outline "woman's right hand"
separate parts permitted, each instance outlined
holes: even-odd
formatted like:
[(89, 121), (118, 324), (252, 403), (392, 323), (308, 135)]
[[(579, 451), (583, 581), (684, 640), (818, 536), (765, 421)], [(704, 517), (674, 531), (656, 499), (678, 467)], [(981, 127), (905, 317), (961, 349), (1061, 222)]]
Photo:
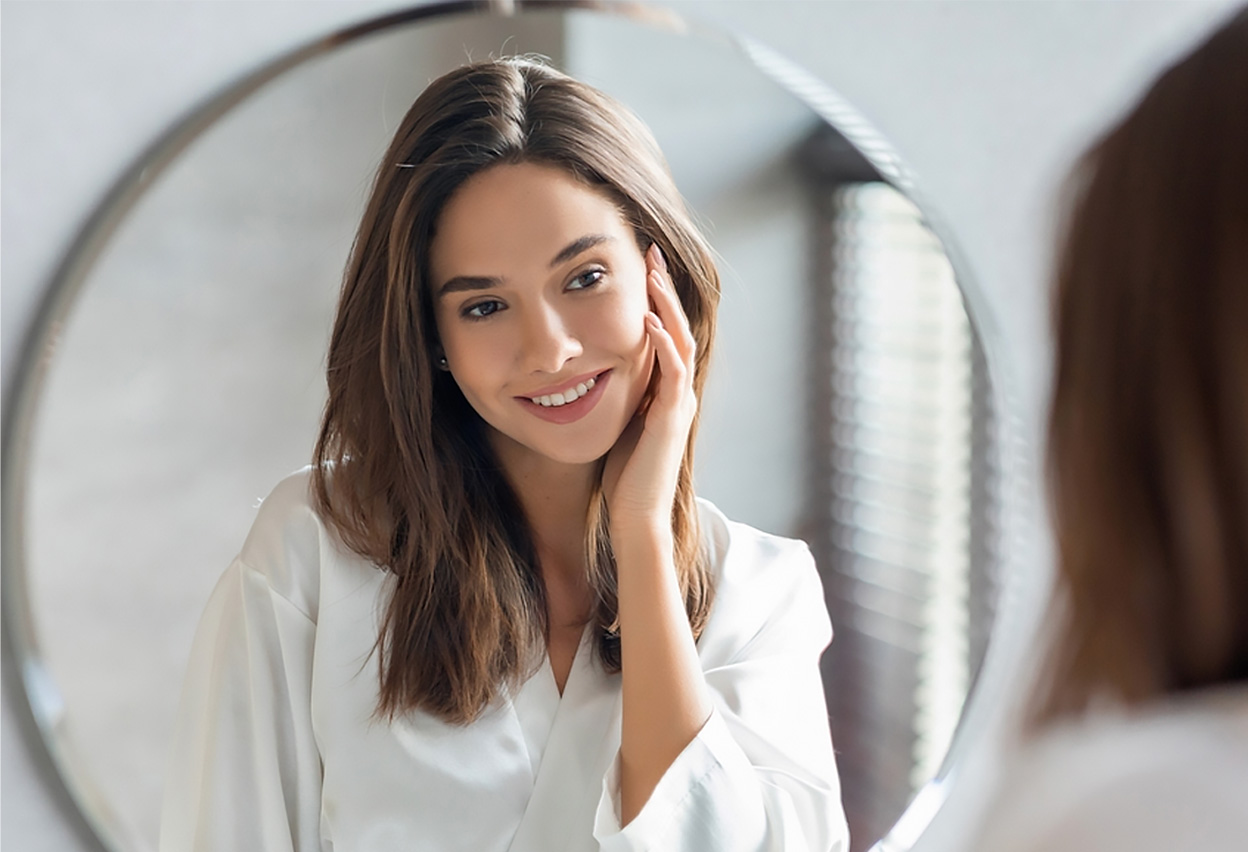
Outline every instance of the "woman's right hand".
[(696, 344), (659, 247), (653, 243), (646, 253), (647, 291), (654, 309), (645, 316), (646, 330), (656, 356), (656, 375), (652, 380), (647, 400), (607, 456), (602, 482), (610, 513), (613, 541), (618, 534), (628, 535), (634, 530), (665, 530), (670, 537), (670, 521), (679, 473), (698, 403), (693, 384)]

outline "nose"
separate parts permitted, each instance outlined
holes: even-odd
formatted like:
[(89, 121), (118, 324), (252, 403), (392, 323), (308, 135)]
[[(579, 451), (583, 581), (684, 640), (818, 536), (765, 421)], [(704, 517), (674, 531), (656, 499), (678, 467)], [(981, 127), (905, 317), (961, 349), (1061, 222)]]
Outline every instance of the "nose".
[(526, 312), (523, 341), (523, 357), (527, 369), (533, 372), (558, 373), (568, 361), (582, 354), (583, 350), (579, 337), (570, 326), (566, 319), (554, 306), (543, 303)]

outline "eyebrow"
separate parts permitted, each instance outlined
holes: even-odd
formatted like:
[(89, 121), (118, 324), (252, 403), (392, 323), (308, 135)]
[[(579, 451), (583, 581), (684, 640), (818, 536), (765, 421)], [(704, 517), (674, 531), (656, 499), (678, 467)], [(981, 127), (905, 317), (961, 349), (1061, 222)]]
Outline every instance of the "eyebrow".
[[(438, 291), (438, 298), (456, 292), (490, 289), (502, 285), (504, 279), (488, 276), (456, 276), (443, 283)], [(614, 241), (614, 237), (602, 234), (590, 234), (578, 238), (558, 252), (548, 265), (552, 269), (574, 258), (593, 247), (608, 242)]]
[(549, 265), (551, 269), (602, 243), (613, 241), (613, 237), (601, 234), (592, 234), (578, 238), (563, 249), (553, 258)]

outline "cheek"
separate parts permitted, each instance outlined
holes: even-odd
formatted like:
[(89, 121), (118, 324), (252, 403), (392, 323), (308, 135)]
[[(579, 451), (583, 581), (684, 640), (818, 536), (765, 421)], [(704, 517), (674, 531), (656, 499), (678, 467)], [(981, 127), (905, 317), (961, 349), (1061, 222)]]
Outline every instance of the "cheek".
[(633, 302), (622, 301), (613, 305), (609, 311), (603, 312), (593, 319), (594, 330), (590, 336), (594, 339), (598, 348), (611, 351), (618, 355), (639, 359), (649, 345), (649, 340), (645, 325), (645, 317), (646, 305)]
[(475, 334), (470, 330), (450, 324), (439, 324), (441, 344), (452, 369), (454, 379), (469, 400), (479, 399), (488, 395), (500, 381), (499, 365), (507, 362), (507, 356), (498, 335)]
[(641, 351), (649, 348), (649, 337), (646, 329), (645, 318), (650, 309), (649, 299), (645, 285), (644, 276), (638, 276), (637, 282), (622, 291), (612, 313), (612, 324), (617, 344), (628, 349)]

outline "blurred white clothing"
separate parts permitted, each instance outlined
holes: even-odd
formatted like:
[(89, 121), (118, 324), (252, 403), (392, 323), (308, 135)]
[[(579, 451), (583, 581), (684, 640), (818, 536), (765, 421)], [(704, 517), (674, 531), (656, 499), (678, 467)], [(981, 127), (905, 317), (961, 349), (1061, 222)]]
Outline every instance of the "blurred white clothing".
[(1133, 711), (1099, 711), (1081, 720), (1059, 724), (1026, 745), (1006, 769), (976, 849), (986, 852), (1210, 852), (1243, 852), (1248, 849), (1248, 685), (1206, 690), (1155, 702)]
[(699, 506), (714, 568), (717, 598), (697, 649), (715, 702), (712, 718), (666, 773), (638, 817), (620, 829), (617, 756), (620, 740), (620, 676), (606, 674), (593, 658), (587, 629), (561, 697), (548, 662), (517, 691), (470, 725), (455, 726), (418, 711), (390, 723), (372, 718), (378, 695), (374, 648), (389, 575), (338, 545), (310, 505), (308, 470), (284, 480), (263, 504), (240, 555), (223, 575), (201, 620), (183, 693), (173, 764), (162, 817), (162, 852), (361, 852), (439, 850), (538, 852), (608, 850), (800, 850), (844, 852), (848, 839), (817, 660), (832, 636), (819, 579), (806, 545), (729, 522), (709, 502)]

